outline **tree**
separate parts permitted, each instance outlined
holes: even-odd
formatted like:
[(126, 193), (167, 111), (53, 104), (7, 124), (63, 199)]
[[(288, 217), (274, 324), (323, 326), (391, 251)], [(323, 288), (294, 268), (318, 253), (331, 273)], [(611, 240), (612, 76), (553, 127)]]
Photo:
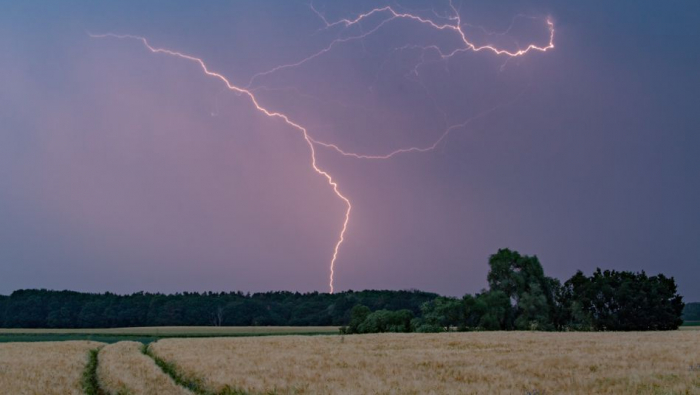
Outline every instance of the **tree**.
[(518, 315), (514, 323), (515, 328), (522, 330), (553, 330), (553, 324), (551, 319), (552, 309), (538, 283), (531, 283), (527, 291), (523, 292), (520, 296), (518, 306)]
[(507, 316), (506, 329), (529, 329), (536, 328), (542, 330), (554, 330), (554, 319), (556, 315), (556, 295), (560, 286), (559, 281), (545, 276), (543, 268), (536, 256), (529, 256), (521, 255), (516, 251), (512, 251), (508, 249), (500, 249), (497, 253), (491, 256), (489, 260), (490, 270), (487, 277), (491, 291), (501, 292), (509, 298), (513, 307), (513, 312)]
[(360, 333), (360, 327), (371, 313), (371, 310), (367, 306), (361, 305), (357, 305), (352, 308), (351, 312), (351, 316), (349, 324), (345, 329), (344, 332), (349, 334), (356, 333)]
[(397, 332), (411, 332), (411, 320), (413, 319), (413, 315), (411, 311), (405, 309), (400, 311), (378, 310), (367, 315), (364, 321), (358, 325), (357, 333), (374, 333)]
[(424, 303), (421, 307), (422, 317), (414, 323), (418, 332), (433, 332), (448, 331), (452, 328), (463, 328), (465, 320), (464, 313), (464, 308), (462, 302), (456, 298), (438, 297), (431, 301)]
[[(681, 317), (684, 306), (681, 296), (677, 294), (677, 287), (673, 278), (668, 278), (662, 275), (648, 277), (645, 272), (636, 273), (597, 269), (591, 277), (586, 277), (582, 272), (578, 272), (565, 283), (566, 303), (570, 311), (570, 319), (575, 320), (585, 319), (590, 321), (591, 329), (600, 330), (636, 331), (643, 330), (676, 330), (682, 323)], [(579, 318), (574, 317), (574, 313), (579, 314)]]
[(225, 311), (223, 306), (217, 306), (213, 312), (212, 315), (212, 322), (214, 326), (222, 326), (224, 319), (224, 311)]
[(512, 308), (509, 297), (503, 291), (486, 291), (475, 296), (467, 295), (462, 299), (465, 307), (465, 327), (468, 329), (483, 330), (503, 330), (508, 329), (508, 323)]

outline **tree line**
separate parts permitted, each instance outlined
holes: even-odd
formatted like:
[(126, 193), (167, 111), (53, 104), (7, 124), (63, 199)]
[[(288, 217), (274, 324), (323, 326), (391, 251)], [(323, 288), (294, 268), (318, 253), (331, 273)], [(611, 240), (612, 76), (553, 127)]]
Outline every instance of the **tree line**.
[(457, 330), (472, 330), (621, 331), (676, 330), (683, 322), (682, 315), (684, 308), (682, 297), (678, 294), (675, 280), (662, 275), (650, 276), (643, 273), (596, 269), (590, 277), (579, 271), (563, 284), (559, 280), (546, 276), (537, 256), (528, 256), (506, 249), (501, 249), (489, 259), (490, 270), (487, 277), (489, 288), (475, 295), (466, 294), (463, 298), (438, 297), (423, 304), (419, 316), (408, 310), (394, 311), (381, 310), (373, 312), (365, 306), (357, 306), (352, 310), (349, 324), (341, 330), (345, 333), (397, 332), (435, 332)]
[[(504, 248), (489, 258), (488, 288), (477, 294), (456, 298), (418, 291), (349, 291), (332, 294), (323, 293), (273, 292), (246, 294), (240, 292), (206, 293), (189, 292), (172, 294), (138, 292), (130, 295), (83, 293), (70, 291), (18, 290), (7, 296), (0, 296), (0, 328), (97, 328), (151, 326), (342, 326), (342, 333), (409, 332), (434, 332), (458, 330), (559, 330), (595, 331), (668, 330), (677, 329), (682, 323), (684, 304), (673, 279), (661, 275), (651, 276), (641, 273), (598, 269), (589, 276), (580, 271), (564, 283), (546, 275), (537, 257), (523, 255)], [(691, 320), (699, 311), (693, 306), (684, 319)]]
[(351, 310), (357, 304), (368, 306), (373, 310), (387, 309), (392, 310), (406, 309), (419, 315), (421, 305), (437, 297), (435, 293), (415, 291), (350, 291), (333, 294), (322, 293), (274, 292), (247, 294), (236, 292), (221, 293), (209, 292), (202, 293), (192, 292), (169, 294), (139, 292), (128, 295), (119, 295), (112, 293), (83, 293), (71, 291), (19, 290), (8, 296), (0, 296), (0, 327), (11, 328), (95, 328), (157, 326), (340, 326), (349, 323)]
[(685, 321), (700, 322), (700, 303), (687, 303), (683, 311), (683, 320)]

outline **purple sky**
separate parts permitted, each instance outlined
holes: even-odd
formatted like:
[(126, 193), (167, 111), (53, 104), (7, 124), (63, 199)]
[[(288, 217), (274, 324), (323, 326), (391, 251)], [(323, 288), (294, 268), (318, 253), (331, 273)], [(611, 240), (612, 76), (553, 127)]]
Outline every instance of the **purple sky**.
[[(331, 174), (353, 207), (336, 265), (335, 289), (419, 289), (451, 295), (477, 292), (486, 285), (487, 256), (503, 246), (539, 256), (548, 274), (566, 280), (579, 268), (588, 273), (597, 267), (674, 275), (686, 300), (700, 300), (700, 133), (700, 4), (692, 0), (593, 2), (520, 1), (490, 4), (455, 1), (465, 34), (477, 45), (491, 44), (512, 52), (529, 44), (548, 45), (547, 17), (556, 24), (555, 49), (514, 58), (467, 50), (442, 61), (433, 47), (448, 53), (463, 45), (454, 30), (438, 30), (414, 20), (379, 13), (351, 27), (328, 27), (307, 1), (173, 2), (7, 2), (0, 9), (0, 293), (36, 287), (90, 291), (278, 290), (328, 291), (329, 264), (347, 207), (311, 165), (310, 149), (301, 132), (256, 110), (249, 97), (232, 92), (192, 61), (151, 52), (138, 40), (89, 37), (86, 32), (145, 36), (151, 45), (198, 57), (236, 86), (249, 86), (262, 107), (284, 114), (307, 129), (310, 137), (361, 154), (382, 155), (399, 148), (431, 146), (449, 126), (474, 120), (455, 129), (430, 152), (403, 153), (386, 160), (356, 159), (316, 144), (317, 166)], [(332, 23), (385, 5), (445, 24), (452, 10), (447, 2), (314, 1), (314, 9)], [(340, 39), (329, 51), (305, 63), (253, 79), (257, 73), (302, 60)], [(370, 32), (364, 39), (346, 40)]]

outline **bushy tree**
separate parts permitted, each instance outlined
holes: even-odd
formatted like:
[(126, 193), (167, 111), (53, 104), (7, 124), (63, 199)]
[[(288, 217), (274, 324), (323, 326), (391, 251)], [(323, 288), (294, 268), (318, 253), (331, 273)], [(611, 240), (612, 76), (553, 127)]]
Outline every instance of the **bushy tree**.
[(465, 325), (466, 329), (479, 330), (503, 330), (508, 329), (509, 318), (512, 312), (512, 306), (509, 298), (503, 291), (486, 291), (475, 296), (467, 295), (462, 299), (465, 307), (465, 316), (466, 320)]
[(411, 325), (411, 321), (413, 318), (413, 313), (406, 309), (397, 311), (381, 310), (373, 312), (367, 316), (365, 320), (359, 325), (357, 333), (378, 333), (393, 332), (406, 333), (412, 331)]
[[(644, 272), (636, 273), (597, 269), (591, 277), (587, 277), (581, 272), (576, 273), (565, 285), (566, 304), (571, 312), (570, 316), (573, 321), (588, 320), (593, 330), (605, 330), (636, 331), (643, 330), (676, 330), (682, 323), (681, 315), (684, 305), (682, 298), (677, 292), (677, 287), (674, 279), (660, 275), (648, 277)], [(574, 313), (580, 314), (579, 318), (575, 317)]]
[(352, 308), (351, 312), (351, 316), (349, 325), (342, 331), (345, 333), (351, 334), (354, 333), (360, 333), (360, 327), (371, 313), (371, 310), (367, 306), (361, 305), (357, 305)]
[(518, 306), (518, 314), (514, 324), (515, 328), (521, 330), (553, 330), (552, 315), (552, 307), (549, 303), (544, 293), (541, 289), (539, 283), (531, 283), (527, 290), (520, 295)]
[(554, 329), (557, 305), (556, 296), (560, 284), (558, 280), (545, 276), (543, 268), (536, 256), (529, 256), (521, 255), (516, 251), (512, 251), (508, 249), (500, 249), (497, 253), (491, 256), (489, 260), (490, 269), (487, 278), (491, 291), (503, 292), (511, 301), (514, 312), (507, 317), (513, 319), (506, 322), (506, 329), (531, 329), (550, 330)]
[(356, 305), (352, 310), (350, 325), (341, 328), (341, 334), (371, 333), (398, 332), (412, 332), (412, 321), (414, 317), (413, 313), (409, 309), (404, 309), (396, 311), (384, 310), (379, 310), (372, 312), (367, 306), (361, 305)]
[(463, 304), (458, 298), (438, 297), (431, 301), (424, 303), (421, 307), (422, 317), (414, 322), (417, 331), (422, 332), (435, 332), (448, 331), (452, 328), (463, 328), (465, 321), (465, 312)]

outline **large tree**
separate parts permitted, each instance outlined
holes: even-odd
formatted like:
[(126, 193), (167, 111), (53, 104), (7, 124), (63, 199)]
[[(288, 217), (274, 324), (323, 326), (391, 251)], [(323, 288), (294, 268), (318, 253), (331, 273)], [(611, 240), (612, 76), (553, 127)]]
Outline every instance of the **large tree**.
[(487, 291), (475, 296), (465, 295), (463, 300), (465, 311), (465, 328), (469, 329), (490, 330), (502, 330), (509, 329), (510, 318), (513, 312), (509, 297), (503, 291)]
[(513, 310), (506, 325), (506, 329), (530, 329), (551, 330), (555, 328), (556, 307), (556, 297), (560, 284), (558, 280), (545, 276), (543, 268), (537, 257), (533, 256), (520, 255), (518, 252), (507, 249), (500, 249), (497, 253), (491, 256), (489, 260), (490, 270), (487, 277), (491, 292), (503, 292), (511, 301)]
[(574, 326), (587, 322), (594, 330), (620, 330), (624, 331), (655, 330), (675, 330), (683, 323), (681, 317), (684, 306), (682, 298), (677, 292), (676, 281), (661, 274), (654, 276), (647, 276), (645, 272), (636, 273), (624, 271), (606, 270), (597, 269), (589, 278), (579, 271), (564, 285), (564, 304), (571, 313), (569, 317)]

